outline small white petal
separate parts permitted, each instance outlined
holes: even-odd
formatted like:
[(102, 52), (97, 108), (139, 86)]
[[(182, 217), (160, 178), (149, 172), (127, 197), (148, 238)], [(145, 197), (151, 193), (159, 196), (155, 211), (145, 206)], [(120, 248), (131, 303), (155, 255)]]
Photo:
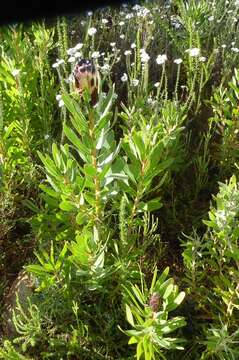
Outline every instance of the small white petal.
[(12, 75), (15, 77), (19, 75), (20, 71), (19, 69), (15, 69), (12, 71)]
[(89, 28), (88, 33), (89, 36), (93, 36), (97, 31), (97, 29), (93, 27), (91, 28)]
[(62, 100), (60, 100), (58, 104), (60, 106), (58, 107), (63, 107), (64, 105), (64, 101)]
[(176, 59), (175, 58), (174, 63), (176, 63), (178, 65), (182, 63), (183, 60), (180, 58)]

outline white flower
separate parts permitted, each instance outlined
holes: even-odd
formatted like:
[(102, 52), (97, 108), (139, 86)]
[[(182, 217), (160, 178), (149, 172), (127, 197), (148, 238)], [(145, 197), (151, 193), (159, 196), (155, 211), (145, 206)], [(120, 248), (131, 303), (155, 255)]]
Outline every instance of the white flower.
[(227, 46), (226, 44), (222, 44), (221, 46), (224, 50)]
[(93, 12), (92, 11), (88, 11), (87, 15), (90, 16), (94, 15), (93, 14)]
[(134, 87), (138, 86), (139, 82), (139, 80), (138, 79), (134, 79), (132, 80), (132, 84)]
[(150, 57), (146, 52), (144, 49), (141, 49), (140, 53), (141, 52), (140, 56), (142, 64), (143, 63), (147, 63), (149, 61)]
[(192, 49), (187, 49), (186, 51), (189, 55), (190, 56), (195, 57), (199, 55), (200, 53), (200, 49), (198, 48), (190, 48)]
[(119, 26), (121, 26), (125, 25), (125, 22), (121, 21), (120, 23), (119, 21)]
[(60, 107), (64, 106), (64, 101), (61, 99), (58, 103), (59, 108)]
[(130, 55), (131, 55), (131, 50), (126, 50), (124, 53), (125, 56)]
[(102, 21), (103, 24), (107, 24), (109, 21), (107, 19), (103, 18)]
[(60, 101), (62, 97), (63, 96), (59, 94), (57, 95), (56, 96), (56, 100), (59, 101)]
[(236, 0), (234, 5), (237, 7), (238, 5), (239, 7), (239, 0)]
[(101, 70), (103, 75), (109, 74), (108, 73), (110, 69), (110, 68), (109, 64), (104, 64), (106, 65), (101, 66)]
[(180, 58), (177, 59), (176, 60), (175, 58), (174, 63), (178, 65), (182, 63), (183, 60)]
[(110, 43), (111, 48), (112, 47), (115, 47), (116, 43), (114, 42)]
[(97, 59), (100, 55), (99, 51), (94, 51), (91, 56), (92, 58)]
[(93, 27), (91, 28), (89, 28), (88, 33), (89, 36), (93, 36), (97, 31), (97, 29)]
[(123, 35), (122, 33), (119, 37), (122, 39), (126, 38), (125, 37), (124, 33)]
[(160, 84), (161, 83), (157, 82), (154, 84), (154, 87), (158, 88)]
[(46, 134), (44, 137), (45, 140), (48, 140), (50, 136), (49, 134)]
[(214, 20), (214, 16), (210, 16), (208, 19), (210, 22)]
[(140, 17), (146, 17), (150, 12), (150, 10), (146, 8), (142, 7), (137, 13), (137, 16)]
[(15, 77), (19, 75), (20, 71), (19, 69), (15, 69), (12, 71), (12, 75)]
[(128, 13), (130, 14), (127, 14), (125, 18), (128, 19), (130, 19), (134, 17), (133, 13)]
[(121, 78), (121, 81), (124, 82), (126, 82), (128, 79), (128, 77), (126, 73), (125, 72)]
[(67, 54), (71, 56), (72, 54), (73, 56), (76, 51), (75, 48), (70, 48), (67, 50)]
[(82, 53), (77, 51), (74, 55), (75, 58), (81, 58), (82, 57)]
[(239, 51), (239, 49), (236, 47), (232, 47), (231, 49), (233, 52), (238, 53)]
[(57, 68), (59, 66), (58, 62), (54, 63), (52, 66), (53, 68)]
[(136, 11), (139, 11), (141, 8), (142, 7), (138, 4), (135, 5), (131, 8)]
[(75, 82), (73, 81), (75, 80), (73, 74), (70, 74), (70, 75), (67, 80), (68, 80), (69, 83)]
[(161, 55), (158, 55), (156, 59), (157, 64), (161, 65), (165, 63), (167, 60), (167, 55), (165, 54)]
[(235, 45), (235, 41), (231, 42), (231, 45), (234, 46)]
[(72, 63), (73, 62), (77, 59), (73, 56), (71, 56), (68, 60), (68, 62)]
[(206, 61), (206, 57), (202, 56), (200, 57), (199, 58), (200, 63), (201, 62), (205, 62)]
[(58, 61), (58, 65), (60, 65), (66, 62), (62, 59), (61, 59), (59, 60)]
[(136, 44), (134, 43), (132, 43), (131, 46), (132, 49), (136, 48)]
[(79, 50), (83, 47), (83, 43), (78, 43), (74, 48), (75, 50)]

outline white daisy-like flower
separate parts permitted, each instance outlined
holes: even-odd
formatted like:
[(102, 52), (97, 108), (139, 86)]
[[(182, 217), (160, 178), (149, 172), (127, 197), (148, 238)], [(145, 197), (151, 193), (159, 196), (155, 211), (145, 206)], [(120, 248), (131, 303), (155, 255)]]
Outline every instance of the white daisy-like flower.
[(15, 69), (12, 71), (12, 75), (15, 77), (19, 75), (20, 71), (19, 69)]
[(174, 63), (178, 65), (182, 63), (184, 61), (180, 58), (177, 59), (176, 60), (175, 58)]
[(80, 50), (83, 46), (85, 44), (81, 43), (79, 43), (73, 48), (76, 50)]
[(136, 11), (139, 11), (141, 8), (142, 7), (138, 4), (135, 5), (131, 8)]
[(93, 27), (91, 28), (89, 28), (88, 31), (88, 35), (91, 36), (95, 35), (97, 31), (97, 29)]
[(74, 54), (75, 59), (76, 58), (81, 58), (82, 57), (82, 53), (78, 51)]
[(195, 57), (199, 56), (200, 53), (200, 49), (198, 48), (190, 48), (192, 49), (187, 49), (186, 52), (190, 55), (188, 56)]
[(239, 0), (236, 0), (234, 5), (237, 7), (239, 7)]
[(128, 79), (128, 77), (126, 73), (125, 72), (121, 78), (121, 81), (124, 82), (126, 82)]
[(66, 62), (62, 59), (61, 59), (59, 60), (58, 61), (58, 65), (60, 65)]
[(76, 60), (75, 56), (71, 56), (68, 60), (68, 62), (72, 63)]
[(222, 44), (221, 46), (224, 50), (227, 46), (226, 44)]
[(130, 13), (126, 15), (125, 18), (128, 20), (134, 17), (133, 13)]
[(100, 52), (98, 51), (94, 51), (91, 56), (92, 58), (96, 59), (100, 57)]
[(125, 24), (124, 20), (123, 22), (122, 20), (120, 23), (119, 21), (119, 26), (124, 26)]
[(70, 48), (67, 50), (67, 54), (71, 56), (75, 54), (74, 53), (76, 52), (76, 49), (74, 48)]
[(137, 79), (133, 79), (132, 81), (132, 85), (135, 87), (137, 87), (139, 83), (139, 80)]
[(149, 61), (150, 57), (144, 49), (141, 49), (140, 51), (141, 55), (140, 53), (141, 62), (143, 63), (147, 63)]
[(63, 96), (59, 94), (57, 95), (56, 96), (56, 100), (59, 101), (60, 101), (62, 97)]
[(231, 45), (234, 46), (235, 45), (235, 41), (231, 42)]
[(125, 56), (131, 55), (132, 51), (131, 53), (131, 50), (126, 50), (124, 53)]
[(92, 11), (88, 11), (87, 14), (89, 17), (93, 15), (93, 12)]
[(158, 55), (156, 59), (157, 64), (161, 65), (165, 63), (167, 60), (167, 55), (165, 54), (161, 55)]
[(154, 84), (154, 87), (158, 88), (160, 84), (161, 83), (157, 82)]
[(146, 17), (150, 12), (150, 10), (146, 8), (142, 7), (137, 13), (137, 16), (140, 17)]
[[(53, 68), (57, 68), (59, 66), (58, 62), (54, 63), (52, 66)], [(15, 75), (14, 74), (14, 76), (15, 76)]]
[(207, 19), (211, 22), (214, 20), (214, 16), (211, 16)]
[(105, 65), (101, 66), (101, 71), (103, 75), (105, 75), (109, 73), (110, 68), (109, 64), (103, 64)]
[(64, 105), (64, 101), (61, 99), (58, 103), (59, 108), (60, 107), (63, 107)]
[(113, 42), (109, 44), (111, 45), (110, 46), (113, 48), (117, 45), (115, 44), (117, 43)]
[(200, 63), (201, 62), (205, 62), (206, 61), (206, 57), (202, 56), (200, 57), (199, 58)]
[(107, 24), (109, 21), (107, 19), (103, 18), (102, 21), (103, 24)]
[(45, 134), (44, 137), (45, 140), (47, 140), (51, 137), (50, 136), (49, 134)]
[(125, 39), (125, 35), (123, 34), (122, 33), (119, 37), (121, 38), (119, 39)]
[(134, 43), (132, 43), (131, 46), (132, 49), (135, 49), (136, 48), (136, 44)]
[(233, 52), (238, 53), (239, 51), (239, 49), (236, 47), (232, 47), (231, 49)]

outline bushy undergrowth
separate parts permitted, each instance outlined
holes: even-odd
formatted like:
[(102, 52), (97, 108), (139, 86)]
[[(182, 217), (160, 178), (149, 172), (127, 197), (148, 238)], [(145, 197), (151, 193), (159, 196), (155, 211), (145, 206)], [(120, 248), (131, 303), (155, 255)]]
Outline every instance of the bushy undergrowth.
[[(138, 4), (125, 4), (118, 8), (106, 8), (70, 18), (57, 19), (53, 24), (12, 25), (1, 29), (0, 101), (0, 269), (3, 274), (0, 279), (1, 310), (4, 314), (5, 297), (10, 281), (11, 259), (15, 259), (16, 272), (23, 266), (35, 279), (35, 289), (25, 308), (19, 298), (12, 319), (16, 332), (11, 338), (6, 336), (3, 318), (0, 351), (1, 359), (128, 359), (147, 360), (166, 359), (219, 360), (238, 359), (239, 262), (238, 235), (239, 194), (238, 181), (239, 81), (238, 58), (238, 1), (175, 0), (167, 2), (155, 1)], [(78, 93), (73, 73), (76, 63), (83, 59), (92, 59), (96, 70), (97, 100), (93, 102), (90, 87)]]

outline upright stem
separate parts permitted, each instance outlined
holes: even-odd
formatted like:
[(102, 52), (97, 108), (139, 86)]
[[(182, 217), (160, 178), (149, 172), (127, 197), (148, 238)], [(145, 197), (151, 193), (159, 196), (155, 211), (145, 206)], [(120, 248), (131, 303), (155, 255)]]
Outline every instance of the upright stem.
[[(100, 205), (100, 183), (99, 179), (97, 175), (94, 176), (95, 192), (95, 209), (96, 221), (99, 225), (101, 212)], [(89, 133), (92, 140), (92, 143), (95, 143), (94, 126), (94, 120), (93, 113), (91, 110), (89, 113)], [(97, 174), (97, 152), (96, 148), (93, 148), (91, 152), (92, 160), (92, 164), (96, 171)]]

